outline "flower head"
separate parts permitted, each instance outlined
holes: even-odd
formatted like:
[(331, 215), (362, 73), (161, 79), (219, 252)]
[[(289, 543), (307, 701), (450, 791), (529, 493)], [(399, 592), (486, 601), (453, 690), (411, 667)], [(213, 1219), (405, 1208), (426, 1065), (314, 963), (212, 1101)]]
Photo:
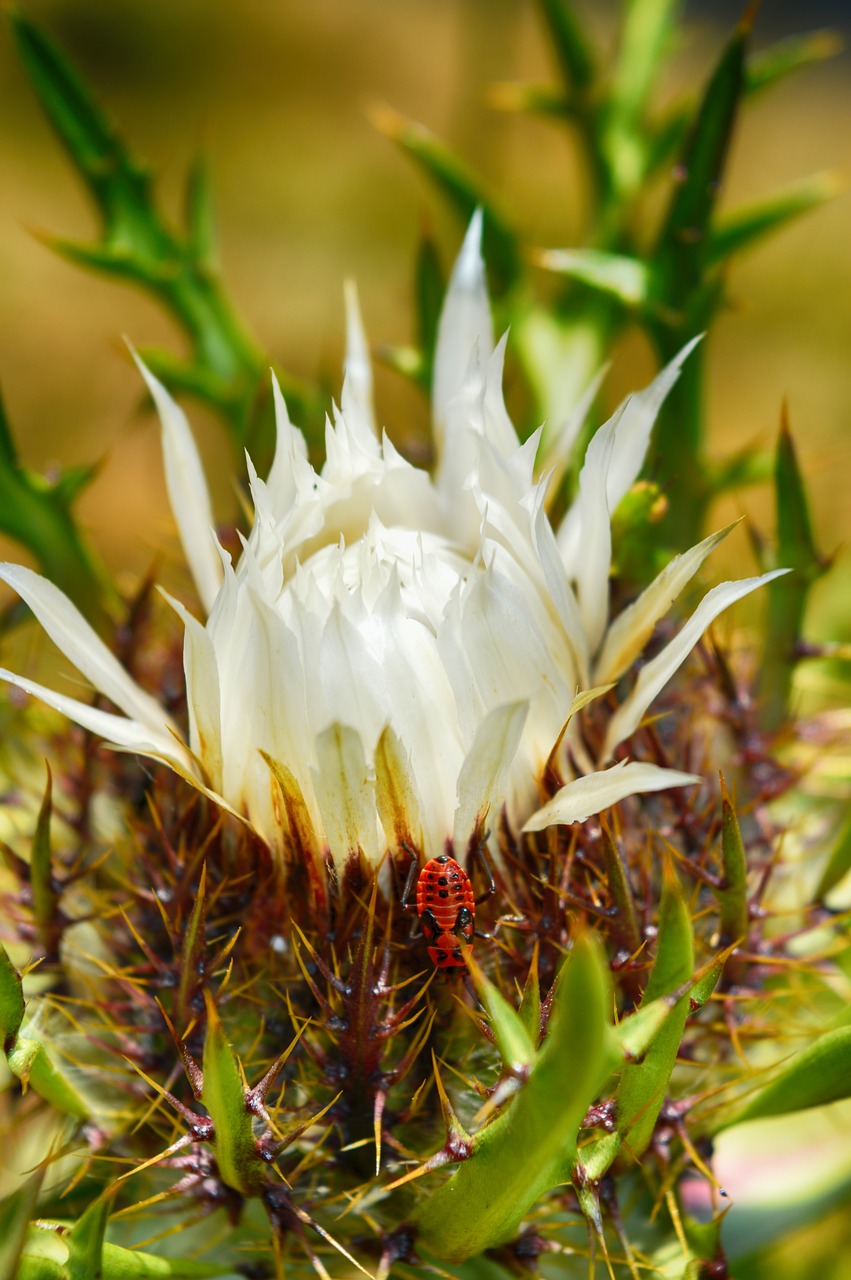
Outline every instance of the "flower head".
[[(186, 418), (159, 382), (140, 365), (160, 414), (170, 499), (207, 622), (172, 600), (184, 624), (189, 731), (187, 744), (156, 702), (139, 688), (60, 591), (31, 571), (7, 564), (1, 571), (76, 666), (124, 715), (109, 714), (5, 672), (4, 678), (32, 692), (119, 747), (162, 759), (249, 823), (281, 859), (331, 857), (339, 870), (355, 855), (377, 865), (387, 849), (413, 848), (429, 856), (477, 841), (502, 812), (514, 832), (584, 819), (630, 794), (698, 782), (697, 776), (632, 761), (609, 766), (619, 745), (636, 729), (650, 703), (718, 612), (772, 575), (724, 584), (710, 591), (677, 636), (643, 668), (633, 688), (610, 716), (601, 745), (592, 756), (575, 728), (574, 711), (627, 673), (662, 616), (725, 532), (676, 557), (634, 604), (610, 621), (611, 514), (640, 472), (656, 414), (689, 352), (688, 347), (642, 392), (628, 398), (590, 440), (575, 502), (556, 531), (546, 509), (553, 475), (563, 464), (564, 442), (540, 460), (538, 432), (521, 444), (504, 405), (501, 380), (506, 338), (494, 346), (477, 214), (455, 266), (440, 322), (432, 390), (437, 465), (433, 476), (410, 464), (375, 427), (369, 358), (353, 291), (349, 290), (346, 370), (340, 406), (326, 425), (326, 463), (316, 472), (275, 382), (277, 447), (265, 482), (248, 463), (255, 519), (236, 565), (214, 540), (206, 484)], [(563, 784), (542, 808), (544, 773)]]

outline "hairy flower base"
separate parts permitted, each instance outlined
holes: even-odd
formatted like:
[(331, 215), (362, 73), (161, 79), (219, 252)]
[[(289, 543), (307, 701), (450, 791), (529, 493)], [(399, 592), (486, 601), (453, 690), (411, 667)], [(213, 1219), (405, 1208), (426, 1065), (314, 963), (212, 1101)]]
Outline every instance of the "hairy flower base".
[[(736, 1081), (743, 1072), (725, 1024), (754, 1025), (752, 1012), (762, 1009), (761, 1036), (780, 1033), (765, 1013), (764, 979), (776, 959), (787, 960), (784, 941), (760, 937), (760, 914), (752, 912), (744, 959), (719, 963), (718, 936), (731, 909), (718, 850), (720, 800), (676, 789), (621, 802), (610, 829), (593, 822), (517, 835), (505, 820), (494, 824), (496, 893), (477, 908), (477, 923), (494, 937), (477, 941), (472, 953), (495, 986), (478, 988), (487, 1012), (464, 1017), (465, 983), (428, 979), (425, 942), (398, 909), (405, 861), (385, 884), (365, 861), (350, 863), (341, 894), (318, 900), (308, 879), (283, 884), (267, 845), (164, 768), (147, 777), (134, 761), (99, 752), (87, 737), (77, 763), (69, 750), (60, 781), (69, 852), (52, 855), (53, 913), (35, 915), (36, 885), (24, 883), (8, 918), (24, 938), (53, 937), (70, 997), (47, 992), (34, 1000), (19, 1040), (36, 1037), (95, 1124), (86, 1130), (96, 1185), (111, 1185), (117, 1155), (132, 1174), (120, 1187), (127, 1206), (155, 1197), (184, 1220), (223, 1210), (239, 1234), (210, 1229), (211, 1261), (262, 1264), (282, 1249), (296, 1274), (312, 1265), (337, 1274), (341, 1251), (367, 1269), (478, 1250), (486, 1215), (428, 1211), (454, 1170), (468, 1169), (463, 1195), (509, 1194), (526, 1226), (509, 1230), (500, 1255), (511, 1268), (546, 1238), (548, 1249), (581, 1255), (589, 1249), (584, 1220), (623, 1208), (632, 1248), (648, 1250), (647, 1225), (663, 1207), (665, 1189), (701, 1177), (721, 1080)], [(539, 1187), (530, 1176), (542, 1147), (526, 1122), (510, 1141), (497, 1187), (489, 1185), (482, 1136), (521, 1100), (554, 1134), (581, 1099), (582, 1066), (595, 1061), (614, 1008), (623, 1029), (644, 1026), (659, 995), (664, 1027), (676, 1031), (668, 1049), (631, 1050), (635, 1071), (595, 1086), (565, 1143), (578, 1146), (581, 1165), (612, 1163), (602, 1211), (577, 1168), (548, 1166)], [(692, 707), (717, 705), (719, 721), (753, 752), (759, 741), (741, 699), (724, 706), (720, 676), (693, 663), (667, 697), (664, 720), (641, 734), (657, 758), (694, 751)], [(568, 972), (553, 986), (567, 956), (588, 974), (566, 1005), (579, 1020), (558, 1032), (568, 1040), (549, 1086), (527, 1054), (541, 1056)], [(81, 885), (73, 880), (77, 847), (97, 855), (89, 797), (95, 779), (101, 798), (115, 797), (127, 827)], [(765, 825), (744, 855), (763, 892), (773, 858)], [(612, 988), (597, 1008), (587, 983), (605, 981), (588, 934), (593, 933), (609, 959)], [(115, 1220), (149, 1237), (159, 1229), (141, 1221), (156, 1203)], [(126, 798), (137, 785), (147, 788), (147, 805), (133, 808)], [(474, 859), (467, 864), (477, 894), (488, 886)], [(682, 891), (663, 867), (676, 850)], [(647, 1145), (640, 1182), (631, 1174), (641, 1142)], [(19, 863), (20, 876), (37, 876), (38, 866)], [(612, 1146), (625, 1152), (618, 1166), (605, 1154)], [(670, 1077), (675, 1060), (695, 1065)], [(516, 1008), (525, 1031), (505, 1019)], [(522, 1191), (509, 1180), (522, 1169)]]

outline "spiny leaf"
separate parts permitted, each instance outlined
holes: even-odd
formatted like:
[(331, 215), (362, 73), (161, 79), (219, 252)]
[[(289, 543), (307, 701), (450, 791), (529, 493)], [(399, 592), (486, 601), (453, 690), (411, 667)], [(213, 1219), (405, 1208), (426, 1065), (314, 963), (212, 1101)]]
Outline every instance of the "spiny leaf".
[(519, 267), (518, 248), (515, 234), (487, 195), (482, 180), (442, 142), (424, 127), (386, 106), (374, 106), (369, 114), (374, 127), (398, 145), (410, 155), (436, 185), (465, 225), (469, 222), (478, 207), (483, 210), (483, 254), (500, 290), (508, 288), (516, 277)]
[(211, 268), (215, 267), (217, 260), (217, 249), (209, 170), (204, 158), (198, 155), (189, 171), (186, 187), (186, 224), (189, 249), (197, 264)]
[(46, 1168), (42, 1165), (17, 1191), (0, 1202), (0, 1280), (15, 1280), (19, 1274), (18, 1265), (27, 1235), (30, 1221), (35, 1214), (40, 1190)]
[(85, 544), (69, 505), (92, 472), (84, 474), (73, 468), (70, 482), (61, 478), (57, 484), (49, 485), (43, 478), (29, 472), (19, 462), (2, 399), (0, 397), (0, 531), (21, 544), (34, 556), (42, 572), (64, 591), (98, 629), (105, 630), (108, 625), (105, 603), (109, 594), (93, 558)]
[(767, 49), (749, 56), (747, 63), (747, 89), (749, 93), (755, 93), (773, 85), (790, 74), (835, 56), (843, 50), (844, 42), (840, 33), (829, 30), (822, 30), (788, 38), (773, 45)]
[[(102, 1280), (191, 1280), (204, 1277), (214, 1278), (233, 1274), (232, 1264), (209, 1263), (160, 1256), (138, 1250), (125, 1248), (106, 1242), (102, 1246), (101, 1271), (88, 1273), (76, 1272), (80, 1280), (85, 1273), (90, 1280), (97, 1276)], [(40, 1220), (38, 1225), (30, 1226), (18, 1270), (9, 1280), (70, 1280), (75, 1273), (69, 1270), (69, 1239), (65, 1223), (53, 1223)]]
[(183, 1033), (192, 1015), (191, 1002), (203, 980), (206, 943), (206, 862), (202, 868), (200, 880), (194, 905), (184, 933), (182, 956), (176, 1006), (183, 1024), (179, 1029)]
[(619, 125), (626, 122), (630, 125), (639, 121), (647, 102), (648, 96), (658, 77), (660, 64), (675, 26), (675, 14), (682, 0), (632, 0), (627, 6), (620, 42), (620, 48), (611, 97), (610, 110)]
[(468, 952), (465, 959), (478, 995), (489, 1017), (496, 1044), (506, 1068), (513, 1073), (524, 1077), (531, 1070), (536, 1058), (535, 1043), (524, 1021), (496, 987), (488, 980), (472, 955)]
[(640, 949), (643, 940), (636, 911), (634, 899), (627, 872), (616, 841), (607, 822), (604, 818), (601, 823), (601, 841), (608, 883), (616, 914), (612, 923), (612, 933), (617, 947), (628, 955), (633, 955)]
[(845, 876), (851, 869), (851, 812), (842, 824), (832, 849), (816, 890), (816, 900), (821, 901)]
[(781, 426), (776, 455), (774, 483), (777, 520), (777, 565), (795, 570), (770, 584), (765, 649), (760, 674), (760, 714), (763, 726), (769, 729), (777, 728), (786, 718), (798, 643), (801, 638), (808, 594), (812, 584), (825, 567), (814, 543), (805, 484), (790, 431), (787, 406), (784, 401), (781, 416)]
[(58, 898), (54, 887), (50, 827), (52, 808), (52, 775), (48, 763), (46, 785), (43, 799), (39, 812), (31, 847), (30, 870), (34, 913), (42, 941), (48, 950), (52, 950), (52, 930)]
[(664, 277), (663, 297), (673, 307), (682, 307), (700, 282), (706, 254), (706, 236), (723, 175), (728, 150), (744, 85), (745, 55), (752, 17), (741, 23), (723, 53), (700, 104), (677, 169), (679, 177), (659, 241), (656, 256)]
[(536, 939), (527, 977), (523, 990), (519, 1013), (520, 1018), (533, 1045), (537, 1045), (541, 1035), (541, 1008), (540, 985), (538, 968), (539, 952), (539, 944)]
[(12, 963), (4, 947), (0, 943), (0, 1035), (2, 1035), (4, 1052), (8, 1054), (14, 1046), (25, 1012), (25, 1004), (21, 976)]
[(721, 946), (728, 946), (746, 938), (749, 926), (749, 915), (747, 893), (747, 861), (739, 823), (722, 775), (721, 780), (722, 806), (722, 834), (721, 838), (722, 884), (716, 892), (720, 910), (719, 930)]
[(255, 1194), (263, 1182), (263, 1168), (255, 1144), (251, 1117), (246, 1106), (243, 1082), (236, 1055), (228, 1042), (213, 997), (205, 990), (207, 1025), (203, 1056), (203, 1087), (201, 1099), (214, 1123), (216, 1157), (220, 1174), (225, 1184), (245, 1195)]
[(529, 1079), (510, 1104), (476, 1135), (473, 1154), (429, 1198), (415, 1219), (419, 1237), (428, 1250), (449, 1261), (460, 1261), (511, 1239), (529, 1208), (541, 1194), (560, 1180), (563, 1161), (575, 1151), (579, 1126), (586, 1111), (615, 1062), (608, 1037), (610, 993), (606, 961), (594, 939), (588, 934), (577, 940), (560, 973), (546, 1036)]
[(67, 1280), (103, 1280), (103, 1251), (105, 1232), (111, 1209), (115, 1187), (92, 1202), (75, 1224), (67, 1238), (68, 1256), (66, 1267)]
[(100, 207), (111, 243), (120, 243), (140, 231), (140, 222), (136, 210), (146, 205), (148, 197), (148, 175), (131, 157), (78, 74), (55, 44), (32, 22), (20, 13), (12, 11), (10, 18), (17, 48), (32, 85), (49, 119)]
[(767, 198), (740, 209), (719, 219), (710, 234), (706, 259), (708, 266), (724, 261), (734, 254), (748, 250), (774, 231), (781, 229), (803, 214), (834, 198), (841, 191), (842, 185), (838, 175), (828, 172), (807, 178)]
[(734, 1109), (715, 1127), (716, 1131), (745, 1121), (785, 1115), (823, 1105), (851, 1096), (851, 1027), (842, 1027), (826, 1033), (784, 1065), (774, 1079), (742, 1107)]
[[(639, 1157), (650, 1141), (657, 1117), (664, 1101), (689, 1009), (688, 995), (684, 994), (656, 1036), (642, 1062), (624, 1066), (615, 1099), (618, 1130), (628, 1142), (632, 1156)], [(642, 1003), (642, 1008), (662, 997), (668, 996), (690, 981), (694, 967), (694, 947), (690, 913), (678, 881), (669, 866), (666, 871), (659, 917), (657, 953)]]
[(424, 373), (427, 379), (427, 385), (430, 380), (436, 342), (438, 322), (446, 290), (446, 280), (435, 241), (429, 230), (425, 229), (421, 236), (417, 254), (415, 272), (416, 339), (422, 356)]
[(562, 75), (568, 90), (582, 90), (589, 86), (594, 76), (594, 61), (590, 44), (576, 17), (574, 7), (570, 0), (537, 0), (549, 33)]
[(46, 1043), (19, 1032), (12, 1048), (7, 1051), (7, 1059), (10, 1070), (20, 1081), (24, 1093), (29, 1087), (59, 1112), (80, 1120), (88, 1120), (91, 1116), (91, 1107), (78, 1091), (67, 1071), (65, 1065), (48, 1050)]
[(589, 249), (555, 249), (542, 251), (534, 255), (535, 262), (546, 269), (569, 277), (621, 302), (628, 309), (640, 309), (649, 304), (653, 292), (652, 275), (649, 267), (639, 259), (620, 254)]

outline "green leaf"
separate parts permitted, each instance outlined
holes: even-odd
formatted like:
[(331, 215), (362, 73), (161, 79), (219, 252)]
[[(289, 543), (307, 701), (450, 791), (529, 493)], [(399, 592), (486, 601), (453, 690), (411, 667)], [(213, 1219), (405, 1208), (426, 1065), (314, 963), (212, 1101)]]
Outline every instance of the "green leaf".
[(0, 1280), (15, 1280), (18, 1274), (18, 1265), (27, 1235), (30, 1221), (35, 1213), (45, 1170), (43, 1164), (17, 1191), (0, 1202)]
[(851, 1096), (851, 1027), (842, 1027), (828, 1032), (786, 1063), (772, 1081), (762, 1089), (743, 1107), (734, 1111), (719, 1127), (724, 1129), (745, 1121), (785, 1115), (823, 1105)]
[[(730, 142), (744, 86), (745, 54), (752, 16), (740, 24), (724, 51), (704, 94), (677, 167), (678, 179), (657, 247), (656, 258), (664, 280), (662, 295), (671, 308), (683, 309), (700, 284), (706, 257), (709, 224), (723, 177)], [(680, 342), (693, 335), (695, 328), (679, 334)]]
[(409, 154), (434, 183), (466, 227), (478, 207), (483, 212), (483, 254), (498, 290), (502, 292), (512, 284), (519, 272), (519, 259), (516, 235), (486, 193), (482, 179), (426, 128), (385, 106), (375, 106), (369, 114), (375, 128)]
[(541, 1036), (541, 1009), (540, 986), (538, 963), (539, 947), (536, 941), (519, 1009), (519, 1016), (533, 1045), (537, 1045)]
[(435, 241), (429, 231), (423, 231), (418, 248), (415, 271), (416, 340), (422, 355), (422, 361), (428, 382), (430, 382), (436, 343), (438, 324), (446, 289), (446, 280)]
[(108, 593), (100, 572), (81, 535), (70, 509), (70, 502), (81, 486), (82, 477), (76, 467), (70, 474), (71, 480), (61, 478), (57, 484), (51, 486), (42, 478), (29, 473), (19, 462), (5, 408), (0, 397), (0, 531), (24, 546), (35, 558), (41, 571), (67, 594), (97, 629), (106, 630), (109, 624), (105, 603)]
[(13, 1049), (25, 1012), (25, 1004), (21, 976), (12, 963), (4, 947), (0, 943), (0, 1033), (3, 1039), (3, 1050), (7, 1054)]
[(497, 1048), (505, 1066), (509, 1071), (522, 1078), (528, 1075), (536, 1059), (535, 1043), (522, 1017), (508, 1002), (498, 989), (486, 977), (473, 957), (467, 955), (467, 965), (478, 995), (488, 1015)]
[(91, 1116), (91, 1108), (65, 1073), (64, 1067), (54, 1060), (43, 1041), (32, 1038), (27, 1034), (19, 1034), (11, 1050), (7, 1051), (7, 1059), (10, 1070), (20, 1081), (24, 1091), (30, 1088), (59, 1112), (80, 1120), (88, 1120)]
[(263, 1169), (255, 1143), (251, 1116), (246, 1106), (245, 1091), (237, 1057), (228, 1042), (212, 996), (206, 989), (207, 1027), (203, 1056), (203, 1086), (201, 1099), (214, 1123), (215, 1129), (214, 1145), (220, 1174), (225, 1184), (247, 1196), (255, 1194), (263, 1184)]
[(68, 1257), (66, 1266), (67, 1280), (103, 1280), (103, 1253), (105, 1232), (115, 1191), (114, 1186), (93, 1202), (78, 1220), (67, 1237)]
[(829, 30), (822, 30), (788, 38), (748, 58), (747, 65), (747, 91), (753, 94), (773, 85), (790, 74), (835, 56), (843, 50), (844, 42), (840, 33)]
[(39, 812), (31, 848), (30, 871), (34, 915), (42, 942), (48, 952), (52, 951), (55, 945), (54, 930), (58, 896), (54, 887), (50, 825), (52, 809), (52, 777), (49, 765), (47, 765), (47, 778), (43, 800)]
[(192, 1017), (191, 1003), (204, 977), (204, 967), (206, 944), (206, 862), (202, 867), (198, 890), (191, 914), (184, 933), (176, 1007), (183, 1025), (182, 1030), (188, 1025)]
[(601, 842), (608, 884), (615, 912), (611, 925), (613, 940), (618, 950), (630, 957), (639, 951), (643, 940), (636, 911), (634, 899), (627, 872), (617, 842), (604, 818), (601, 823)]
[(781, 229), (803, 214), (834, 198), (843, 189), (839, 175), (828, 172), (806, 178), (773, 195), (721, 217), (711, 231), (706, 258), (707, 266), (726, 261), (731, 255), (748, 250), (774, 231)]
[(721, 887), (715, 892), (719, 903), (719, 939), (721, 947), (727, 947), (747, 938), (749, 927), (749, 911), (747, 895), (747, 861), (738, 820), (722, 776), (721, 782), (722, 800), (722, 833), (721, 842), (722, 876)]
[(102, 239), (94, 246), (50, 239), (53, 248), (76, 263), (134, 283), (152, 294), (177, 320), (192, 342), (193, 391), (202, 388), (228, 423), (238, 466), (244, 467), (244, 446), (251, 446), (254, 462), (262, 472), (271, 461), (274, 439), (271, 416), (254, 414), (269, 362), (238, 317), (213, 270), (214, 244), (208, 184), (202, 163), (197, 162), (188, 178), (186, 238), (176, 233), (154, 203), (149, 175), (119, 137), (79, 75), (52, 42), (31, 21), (16, 13), (11, 18), (17, 47), (35, 93), (96, 202), (103, 221)]
[[(196, 1277), (215, 1277), (234, 1274), (232, 1265), (216, 1264), (158, 1256), (133, 1249), (128, 1249), (106, 1242), (102, 1246), (102, 1271), (90, 1273), (92, 1279), (97, 1274), (104, 1280), (191, 1280)], [(69, 1236), (66, 1223), (41, 1223), (31, 1227), (26, 1240), (19, 1269), (13, 1280), (69, 1280), (72, 1274), (69, 1270)]]
[(556, 249), (542, 251), (534, 255), (535, 264), (580, 282), (599, 292), (617, 299), (627, 308), (638, 309), (646, 307), (652, 300), (653, 286), (651, 269), (641, 260), (624, 255), (588, 249)]
[(822, 901), (826, 896), (846, 875), (851, 869), (851, 812), (846, 817), (840, 829), (838, 837), (833, 845), (816, 891), (816, 901)]
[(10, 19), (17, 49), (32, 85), (50, 121), (87, 184), (102, 213), (110, 243), (130, 242), (143, 228), (149, 236), (151, 231), (138, 216), (138, 210), (148, 203), (148, 175), (130, 156), (82, 80), (57, 47), (39, 28), (22, 14), (13, 10)]
[(627, 121), (631, 125), (640, 121), (650, 92), (658, 80), (660, 64), (674, 32), (676, 12), (681, 6), (681, 0), (632, 0), (627, 6), (620, 41), (620, 49), (611, 97), (610, 111), (618, 122)]
[[(660, 1110), (664, 1102), (689, 1010), (689, 994), (683, 994), (654, 1039), (642, 1061), (624, 1066), (615, 1096), (617, 1130), (628, 1145), (632, 1157), (639, 1157), (648, 1145)], [(694, 967), (693, 934), (689, 910), (676, 876), (669, 866), (666, 871), (659, 917), (657, 955), (642, 1002), (642, 1009), (663, 997), (669, 996), (690, 982)]]
[(768, 618), (765, 649), (760, 671), (759, 706), (762, 725), (768, 729), (775, 729), (786, 719), (798, 644), (801, 638), (808, 595), (812, 584), (825, 568), (814, 541), (805, 486), (789, 426), (787, 406), (784, 401), (776, 457), (774, 483), (777, 520), (777, 565), (794, 571), (770, 583), (768, 590)]
[(570, 0), (538, 0), (538, 5), (549, 33), (562, 76), (569, 90), (583, 90), (590, 85), (594, 77), (594, 61), (590, 44), (575, 15), (575, 9)]
[(475, 1135), (473, 1152), (449, 1179), (430, 1195), (415, 1219), (419, 1239), (428, 1250), (451, 1262), (473, 1257), (514, 1237), (524, 1216), (540, 1195), (561, 1180), (565, 1160), (573, 1161), (579, 1127), (587, 1109), (616, 1063), (609, 1036), (611, 993), (607, 962), (595, 939), (588, 934), (577, 940), (560, 973), (546, 1036), (528, 1080), (508, 1106)]
[(209, 169), (203, 157), (199, 156), (192, 165), (187, 178), (186, 193), (186, 224), (189, 249), (194, 261), (210, 269), (217, 265), (217, 248)]

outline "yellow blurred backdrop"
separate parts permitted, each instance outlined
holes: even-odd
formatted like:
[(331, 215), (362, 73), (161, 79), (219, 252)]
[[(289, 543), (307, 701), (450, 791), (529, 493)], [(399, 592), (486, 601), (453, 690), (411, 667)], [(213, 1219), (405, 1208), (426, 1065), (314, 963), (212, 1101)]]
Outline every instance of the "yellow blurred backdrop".
[[(421, 216), (431, 210), (448, 260), (459, 236), (420, 177), (367, 120), (367, 107), (383, 101), (431, 126), (486, 175), (503, 206), (541, 245), (570, 245), (583, 235), (586, 216), (581, 176), (568, 136), (552, 123), (496, 113), (486, 103), (492, 81), (556, 78), (533, 0), (242, 0), (22, 0), (21, 6), (59, 40), (83, 71), (134, 149), (154, 167), (165, 204), (178, 219), (186, 166), (202, 146), (212, 167), (224, 277), (250, 327), (283, 368), (310, 378), (322, 369), (336, 378), (342, 346), (342, 280), (356, 277), (369, 334), (376, 343), (410, 338), (410, 275)], [(173, 547), (153, 419), (139, 412), (140, 386), (119, 338), (182, 348), (182, 340), (153, 304), (127, 287), (82, 273), (50, 253), (31, 232), (41, 228), (79, 239), (93, 235), (96, 218), (19, 69), (8, 31), (0, 24), (0, 145), (4, 159), (0, 201), (0, 380), (25, 461), (40, 469), (105, 457), (103, 471), (81, 505), (84, 521), (111, 567), (136, 575)], [(846, 486), (851, 468), (851, 242), (847, 193), (738, 263), (730, 282), (735, 305), (711, 337), (711, 451), (720, 456), (747, 442), (772, 443), (784, 395), (812, 491), (816, 528), (826, 551), (848, 540), (851, 518)], [(792, 78), (748, 106), (738, 132), (722, 205), (728, 208), (823, 168), (851, 172), (851, 65), (846, 55)], [(725, 34), (708, 19), (722, 8), (706, 4), (690, 13), (662, 97), (702, 85)], [(379, 416), (398, 439), (424, 426), (424, 407), (396, 376), (379, 376)], [(222, 514), (233, 504), (223, 435), (211, 417), (189, 405)], [(820, 9), (767, 4), (757, 26), (756, 45), (818, 25)], [(851, 627), (851, 615), (835, 571), (832, 586), (816, 599), (811, 626), (833, 635)], [(649, 356), (639, 341), (624, 341), (611, 381), (611, 397), (650, 373)], [(770, 528), (766, 497), (750, 491), (727, 503), (719, 518), (750, 510)], [(616, 9), (586, 5), (604, 48), (612, 42)]]

